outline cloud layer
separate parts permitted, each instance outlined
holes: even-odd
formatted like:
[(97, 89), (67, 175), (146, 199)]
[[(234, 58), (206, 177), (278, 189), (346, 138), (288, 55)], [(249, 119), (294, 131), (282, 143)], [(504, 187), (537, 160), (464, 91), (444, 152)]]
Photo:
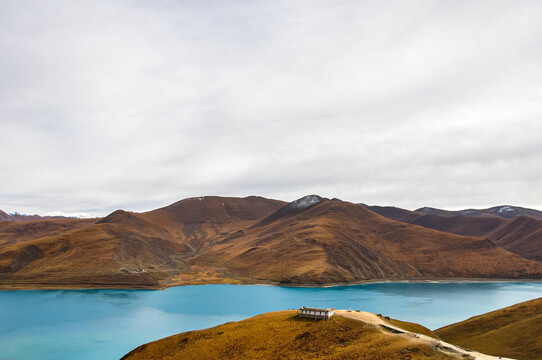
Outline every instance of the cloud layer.
[(538, 1), (240, 1), (17, 1), (0, 3), (0, 210), (34, 213), (83, 211), (103, 215), (117, 208), (140, 211), (163, 206), (185, 197), (201, 195), (247, 196), (253, 194), (290, 201), (310, 193), (358, 202), (414, 208), (424, 206), (459, 208), (512, 204), (542, 208), (542, 192), (538, 181), (542, 176), (542, 101), (542, 4)]

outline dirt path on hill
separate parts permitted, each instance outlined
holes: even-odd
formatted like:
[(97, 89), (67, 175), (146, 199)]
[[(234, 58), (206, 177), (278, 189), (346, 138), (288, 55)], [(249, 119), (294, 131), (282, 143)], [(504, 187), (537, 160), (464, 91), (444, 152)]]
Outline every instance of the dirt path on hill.
[(414, 337), (426, 343), (436, 349), (453, 356), (458, 356), (465, 359), (478, 360), (512, 360), (514, 359), (488, 355), (462, 348), (428, 336), (404, 330), (391, 324), (383, 318), (371, 313), (360, 311), (336, 310), (336, 314), (344, 317), (365, 322), (380, 328), (383, 332), (388, 331), (408, 337)]

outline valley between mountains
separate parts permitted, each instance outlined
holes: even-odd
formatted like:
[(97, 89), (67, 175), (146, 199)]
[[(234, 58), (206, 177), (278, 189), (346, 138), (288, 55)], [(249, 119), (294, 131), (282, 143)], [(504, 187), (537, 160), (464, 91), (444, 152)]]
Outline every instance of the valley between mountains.
[[(0, 289), (64, 288), (163, 288), (177, 285), (215, 283), (263, 283), (301, 286), (378, 281), (484, 279), (542, 279), (541, 249), (542, 220), (533, 217), (536, 211), (513, 218), (505, 218), (497, 213), (482, 215), (436, 215), (393, 208), (369, 207), (344, 201), (310, 195), (290, 203), (253, 196), (244, 198), (210, 197), (189, 198), (153, 211), (138, 213), (119, 210), (101, 219), (44, 219), (20, 221), (0, 221)], [(439, 219), (429, 224), (423, 219), (428, 216)]]

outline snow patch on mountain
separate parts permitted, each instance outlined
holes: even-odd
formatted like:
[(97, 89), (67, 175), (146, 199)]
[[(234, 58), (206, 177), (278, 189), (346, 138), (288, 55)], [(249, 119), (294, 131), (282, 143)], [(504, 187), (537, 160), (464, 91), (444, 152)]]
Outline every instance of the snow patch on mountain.
[(320, 196), (316, 195), (308, 195), (292, 202), (288, 207), (294, 209), (301, 209), (299, 210), (305, 209), (315, 204), (320, 202), (322, 199)]
[(504, 206), (497, 209), (497, 212), (502, 213), (509, 212), (513, 212), (515, 211), (512, 207), (508, 206)]

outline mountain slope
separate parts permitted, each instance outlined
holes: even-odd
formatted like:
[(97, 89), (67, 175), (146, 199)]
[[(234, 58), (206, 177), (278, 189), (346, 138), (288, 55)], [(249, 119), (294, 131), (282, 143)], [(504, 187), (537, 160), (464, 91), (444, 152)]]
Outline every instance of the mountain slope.
[(303, 209), (297, 209), (290, 204), (251, 227), (241, 229), (231, 236), (207, 244), (199, 254), (186, 261), (191, 271), (198, 272), (217, 270), (230, 277), (235, 276), (297, 284), (318, 284), (352, 282), (375, 279), (474, 278), (539, 278), (542, 274), (542, 265), (533, 262), (499, 248), (484, 239), (454, 235), (389, 220), (357, 205), (347, 202), (322, 199)]
[(450, 215), (438, 215), (433, 213), (441, 213), (441, 211), (428, 214), (419, 212), (390, 207), (368, 206), (367, 208), (390, 219), (403, 222), (422, 226), (428, 228), (460, 235), (482, 237), (488, 239), (498, 246), (529, 259), (542, 262), (542, 220), (522, 215), (514, 218), (505, 218), (498, 216)]
[(143, 213), (136, 213), (118, 210), (101, 219), (86, 220), (76, 219), (42, 220), (31, 222), (0, 222), (0, 288), (71, 287), (162, 287), (185, 284), (233, 282), (252, 283), (313, 284), (348, 283), (369, 280), (403, 280), (495, 278), (509, 279), (542, 278), (542, 265), (506, 251), (479, 237), (460, 236), (390, 220), (357, 205), (339, 200), (326, 200), (314, 194), (289, 203), (257, 197), (238, 198), (206, 197), (185, 199), (163, 208)]
[[(407, 324), (399, 322), (391, 323), (368, 313), (350, 313), (339, 311), (342, 315), (337, 315), (327, 321), (315, 321), (297, 317), (297, 311), (281, 311), (259, 315), (239, 322), (232, 322), (208, 329), (186, 332), (140, 346), (124, 356), (121, 360), (158, 359), (226, 359), (346, 359), (473, 359), (477, 354), (448, 345), (436, 339), (402, 330), (399, 324), (408, 325), (430, 335), (430, 331), (417, 324)], [(356, 319), (355, 314), (361, 315)], [(346, 318), (349, 313), (352, 317)]]
[(160, 285), (160, 280), (174, 275), (177, 266), (170, 256), (175, 250), (171, 244), (161, 239), (146, 235), (141, 235), (116, 225), (106, 224), (93, 224), (56, 235), (43, 237), (5, 246), (0, 249), (0, 284), (7, 287), (24, 288), (36, 286), (47, 287), (51, 286), (74, 287), (156, 287)]
[(98, 221), (69, 219), (57, 220), (44, 220), (33, 222), (0, 223), (0, 234), (7, 234), (0, 244), (0, 286), (7, 288), (50, 287), (162, 287), (169, 285), (171, 280), (184, 266), (183, 259), (197, 251), (205, 241), (223, 232), (227, 233), (228, 226), (235, 226), (270, 214), (284, 204), (283, 202), (256, 197), (242, 199), (209, 197), (201, 200), (187, 199), (161, 209), (141, 214), (119, 210)]
[(470, 318), (464, 321), (441, 328), (435, 331), (441, 338), (448, 342), (489, 354), (504, 356), (520, 359), (542, 359), (542, 320), (542, 297), (531, 301), (524, 302), (492, 312)]
[(16, 213), (13, 215), (8, 214), (1, 210), (0, 211), (0, 221), (30, 221), (42, 219), (42, 217), (38, 215), (24, 215)]
[(97, 220), (93, 219), (57, 219), (53, 220), (19, 221), (9, 221), (0, 222), (0, 246), (36, 239), (42, 237), (55, 235), (81, 227), (93, 224)]

